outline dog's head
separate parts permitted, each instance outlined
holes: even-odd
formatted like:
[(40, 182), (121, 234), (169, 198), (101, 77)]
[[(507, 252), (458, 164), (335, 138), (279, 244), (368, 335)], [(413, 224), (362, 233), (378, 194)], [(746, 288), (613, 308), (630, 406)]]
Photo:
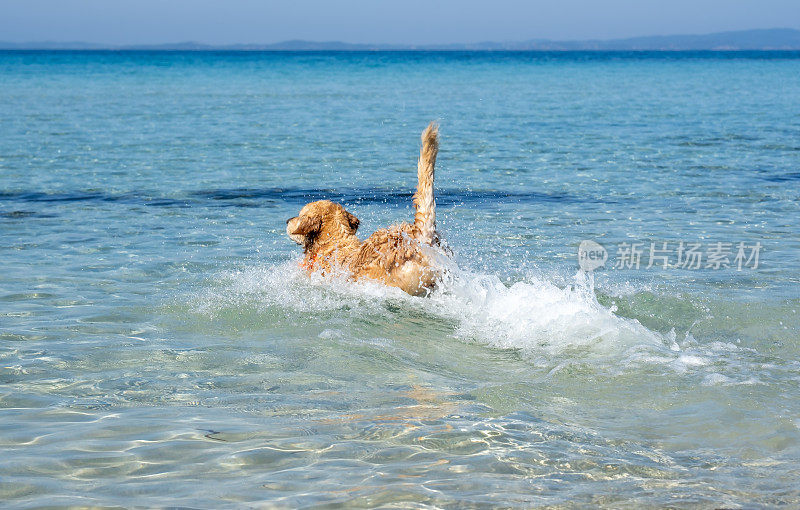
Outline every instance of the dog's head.
[(323, 200), (310, 203), (303, 207), (298, 215), (287, 220), (287, 234), (294, 241), (308, 251), (317, 241), (329, 242), (340, 238), (354, 235), (359, 225), (359, 221), (357, 217), (345, 210), (343, 206), (327, 200)]

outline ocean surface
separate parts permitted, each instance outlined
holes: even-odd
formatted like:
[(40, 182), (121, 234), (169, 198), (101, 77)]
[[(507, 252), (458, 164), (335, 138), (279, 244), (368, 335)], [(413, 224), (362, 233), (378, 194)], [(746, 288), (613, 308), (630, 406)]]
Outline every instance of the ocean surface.
[[(268, 507), (651, 507), (750, 508), (800, 504), (800, 53), (356, 53), (0, 52), (0, 500), (5, 508), (84, 506), (225, 508)], [(442, 125), (436, 180), (439, 227), (454, 255), (443, 284), (428, 298), (409, 297), (392, 288), (307, 276), (298, 269), (299, 248), (285, 236), (285, 222), (308, 201), (332, 197), (361, 218), (361, 237), (395, 221), (410, 220), (420, 131), (433, 119)], [(579, 269), (580, 242), (593, 240), (606, 265), (588, 273)]]

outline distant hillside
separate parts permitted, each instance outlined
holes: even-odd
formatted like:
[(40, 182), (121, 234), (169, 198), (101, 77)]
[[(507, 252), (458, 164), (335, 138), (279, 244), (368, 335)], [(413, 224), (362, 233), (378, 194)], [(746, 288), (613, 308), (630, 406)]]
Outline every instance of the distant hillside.
[(720, 50), (800, 50), (800, 30), (790, 29), (761, 29), (755, 30), (723, 32), (703, 35), (683, 35), (651, 36), (601, 41), (597, 40), (554, 42), (530, 41), (526, 43), (518, 43), (522, 46), (530, 44), (531, 48), (542, 49), (556, 49), (571, 50), (653, 50), (676, 51)]
[(81, 42), (30, 42), (22, 43), (0, 42), (0, 49), (12, 50), (131, 50), (192, 51), (226, 50), (231, 51), (449, 51), (693, 51), (780, 50), (800, 50), (800, 29), (757, 29), (753, 30), (724, 32), (701, 35), (679, 35), (647, 36), (623, 39), (559, 41), (541, 39), (513, 42), (491, 42), (424, 45), (355, 44), (335, 41), (325, 42), (294, 40), (268, 44), (209, 45), (195, 42), (187, 42), (151, 45), (132, 45), (118, 46)]

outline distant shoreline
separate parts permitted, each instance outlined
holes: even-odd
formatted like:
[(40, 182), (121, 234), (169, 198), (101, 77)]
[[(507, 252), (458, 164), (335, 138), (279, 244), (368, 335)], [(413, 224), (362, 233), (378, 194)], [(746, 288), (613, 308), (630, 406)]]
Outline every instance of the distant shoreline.
[(304, 56), (324, 58), (355, 56), (382, 58), (413, 59), (438, 56), (443, 59), (480, 59), (484, 60), (513, 59), (571, 60), (578, 61), (615, 60), (679, 60), (706, 59), (723, 61), (744, 60), (800, 60), (800, 49), (796, 50), (286, 50), (170, 49), (9, 49), (0, 48), (0, 55), (11, 56), (67, 56), (72, 55), (120, 57), (141, 58), (160, 55), (165, 57), (176, 56), (204, 58), (246, 58), (271, 57), (300, 58)]
[(743, 52), (747, 51), (786, 52), (800, 51), (800, 30), (788, 28), (774, 28), (726, 32), (698, 35), (672, 35), (636, 37), (623, 39), (558, 41), (544, 39), (510, 42), (490, 42), (416, 45), (359, 43), (350, 43), (338, 41), (316, 41), (294, 40), (265, 44), (230, 44), (214, 45), (191, 41), (159, 44), (135, 44), (117, 45), (76, 41), (67, 42), (51, 41), (16, 42), (0, 42), (0, 50), (44, 51), (169, 51), (232, 52), (673, 52)]
[(800, 58), (800, 49), (761, 49), (687, 50), (472, 50), (412, 49), (339, 50), (327, 49), (299, 50), (249, 49), (165, 49), (121, 48), (117, 49), (59, 48), (8, 48), (0, 47), (0, 53), (76, 53), (117, 54), (122, 53), (209, 54), (321, 54), (449, 54), (522, 55), (526, 54), (551, 55), (624, 55), (639, 56), (648, 55), (718, 55), (776, 55), (781, 56), (796, 55)]

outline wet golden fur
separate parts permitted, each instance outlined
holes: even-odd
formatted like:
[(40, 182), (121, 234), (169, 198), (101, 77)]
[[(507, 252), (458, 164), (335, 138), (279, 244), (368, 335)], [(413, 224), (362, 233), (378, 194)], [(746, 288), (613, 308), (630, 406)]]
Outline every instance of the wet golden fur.
[(287, 235), (304, 248), (303, 267), (310, 272), (318, 271), (324, 274), (341, 271), (355, 279), (368, 278), (399, 288), (412, 295), (423, 295), (436, 284), (437, 272), (433, 259), (433, 247), (440, 243), (435, 224), (435, 202), (433, 193), (434, 171), (438, 147), (438, 128), (432, 122), (422, 134), (422, 146), (418, 163), (418, 186), (414, 198), (416, 212), (414, 223), (403, 223), (379, 230), (363, 241), (356, 236), (359, 220), (340, 205), (327, 200), (312, 202), (303, 207), (297, 217), (287, 220)]

